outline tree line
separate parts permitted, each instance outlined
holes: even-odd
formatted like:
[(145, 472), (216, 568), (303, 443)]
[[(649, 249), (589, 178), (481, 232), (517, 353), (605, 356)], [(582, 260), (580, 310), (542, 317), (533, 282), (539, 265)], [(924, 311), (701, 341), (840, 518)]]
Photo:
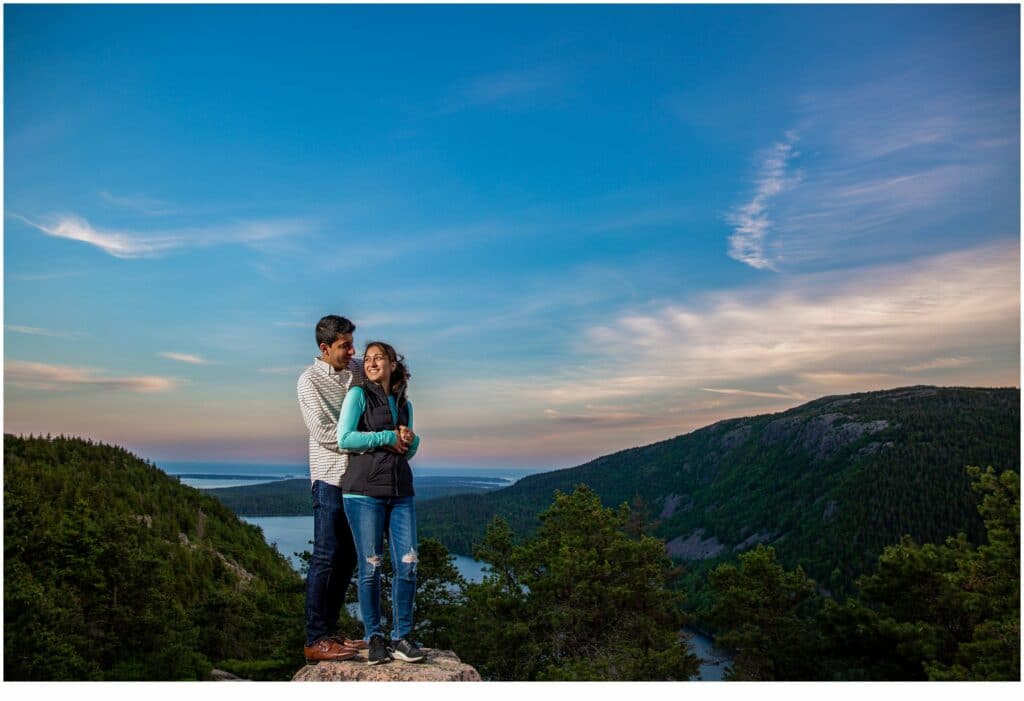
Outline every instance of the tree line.
[[(1019, 679), (1019, 478), (1017, 472), (971, 469), (965, 475), (975, 490), (983, 535), (975, 540), (962, 533), (935, 544), (908, 538), (886, 548), (845, 597), (828, 593), (801, 568), (780, 562), (773, 547), (760, 546), (709, 569), (703, 599), (691, 599), (680, 583), (687, 573), (670, 559), (641, 503), (608, 507), (588, 485), (555, 494), (534, 532), (522, 537), (502, 518), (492, 519), (472, 553), (488, 567), (482, 582), (468, 583), (460, 576), (446, 547), (433, 538), (421, 540), (416, 636), (425, 646), (451, 649), (492, 680), (687, 680), (696, 674), (699, 665), (681, 629), (697, 620), (712, 628), (718, 644), (732, 653), (731, 679)], [(258, 528), (243, 523), (217, 501), (179, 483), (120, 448), (73, 439), (24, 439), (5, 438), (5, 679), (203, 679), (214, 666), (251, 679), (288, 679), (302, 664), (303, 578), (264, 540)], [(346, 617), (347, 630), (357, 633), (357, 623)]]

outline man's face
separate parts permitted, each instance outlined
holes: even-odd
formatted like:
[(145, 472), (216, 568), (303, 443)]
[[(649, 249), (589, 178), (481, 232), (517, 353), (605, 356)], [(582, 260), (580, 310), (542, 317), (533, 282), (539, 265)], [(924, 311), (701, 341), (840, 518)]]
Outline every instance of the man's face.
[(322, 355), (322, 359), (335, 369), (339, 371), (347, 368), (350, 360), (354, 356), (355, 352), (353, 338), (352, 334), (344, 334), (339, 336), (329, 347), (327, 344), (320, 344), (320, 348)]

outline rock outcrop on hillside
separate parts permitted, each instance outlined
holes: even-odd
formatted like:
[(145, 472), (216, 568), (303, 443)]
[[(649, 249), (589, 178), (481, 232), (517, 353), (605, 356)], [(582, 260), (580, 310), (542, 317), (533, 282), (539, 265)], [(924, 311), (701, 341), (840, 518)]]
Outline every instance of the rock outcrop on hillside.
[(454, 652), (427, 648), (423, 648), (427, 656), (425, 661), (413, 664), (395, 660), (385, 664), (371, 665), (366, 664), (366, 650), (360, 651), (359, 655), (351, 660), (339, 662), (322, 662), (306, 665), (295, 674), (293, 681), (481, 681), (481, 676), (472, 666), (462, 663)]

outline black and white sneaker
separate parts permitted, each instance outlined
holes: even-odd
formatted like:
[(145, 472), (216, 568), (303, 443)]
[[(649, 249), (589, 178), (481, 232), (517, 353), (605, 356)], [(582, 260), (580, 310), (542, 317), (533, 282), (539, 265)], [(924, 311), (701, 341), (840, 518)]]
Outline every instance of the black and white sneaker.
[(367, 660), (368, 664), (372, 665), (385, 663), (391, 660), (387, 644), (383, 637), (379, 635), (375, 635), (371, 637), (368, 645)]
[(406, 639), (401, 639), (392, 642), (388, 649), (393, 658), (412, 663), (421, 662), (425, 659), (426, 655), (416, 644)]

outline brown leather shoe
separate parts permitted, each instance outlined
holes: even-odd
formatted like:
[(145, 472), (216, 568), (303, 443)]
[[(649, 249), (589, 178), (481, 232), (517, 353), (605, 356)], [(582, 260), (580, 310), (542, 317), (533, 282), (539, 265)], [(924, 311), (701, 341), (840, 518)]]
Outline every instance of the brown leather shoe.
[(363, 650), (368, 648), (367, 642), (361, 639), (353, 640), (346, 637), (340, 634), (334, 634), (326, 636), (340, 643), (344, 646), (358, 650)]
[(356, 649), (347, 646), (330, 637), (326, 637), (319, 640), (310, 646), (304, 646), (304, 652), (307, 662), (328, 661), (339, 661), (352, 659), (358, 654)]

